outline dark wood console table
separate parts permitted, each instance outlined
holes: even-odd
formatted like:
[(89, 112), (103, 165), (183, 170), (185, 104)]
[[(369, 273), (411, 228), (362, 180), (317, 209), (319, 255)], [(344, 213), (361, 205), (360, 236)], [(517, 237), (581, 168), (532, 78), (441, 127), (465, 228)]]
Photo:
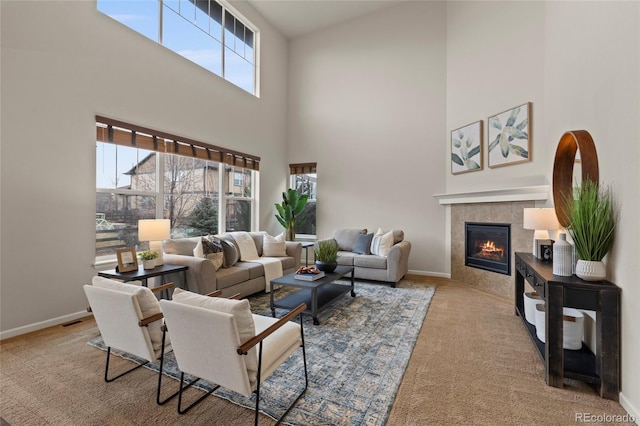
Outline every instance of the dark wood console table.
[[(551, 263), (538, 260), (531, 253), (515, 253), (515, 312), (520, 316), (541, 356), (545, 366), (545, 380), (548, 385), (562, 388), (564, 377), (581, 380), (595, 385), (601, 397), (618, 401), (620, 386), (620, 288), (614, 284), (607, 281), (587, 282), (575, 276), (565, 277), (554, 275)], [(563, 350), (563, 307), (596, 311), (596, 351), (595, 355), (583, 342), (582, 350)], [(535, 328), (524, 319), (524, 301), (523, 297), (525, 279), (546, 302), (545, 330), (546, 344), (537, 339)]]

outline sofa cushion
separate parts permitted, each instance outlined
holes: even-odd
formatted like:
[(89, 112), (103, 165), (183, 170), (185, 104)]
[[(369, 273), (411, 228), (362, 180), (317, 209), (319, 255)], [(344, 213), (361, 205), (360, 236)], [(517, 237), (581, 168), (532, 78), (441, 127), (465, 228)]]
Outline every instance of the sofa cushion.
[(258, 256), (263, 256), (264, 234), (265, 236), (266, 232), (262, 231), (258, 232), (250, 232), (249, 234), (252, 238), (256, 247), (256, 249)]
[(334, 240), (338, 243), (339, 249), (343, 251), (347, 251), (351, 252), (353, 249), (358, 235), (367, 233), (367, 229), (360, 229), (346, 228), (336, 230), (333, 235)]
[(354, 265), (354, 258), (358, 255), (352, 252), (340, 251), (339, 250), (338, 255), (337, 262), (339, 265), (352, 266)]
[(249, 269), (237, 266), (237, 264), (228, 268), (222, 268), (216, 272), (216, 277), (217, 289), (222, 289), (227, 288), (236, 284), (244, 282), (249, 280), (250, 276)]
[(371, 254), (379, 256), (387, 256), (393, 244), (394, 239), (393, 235), (393, 231), (391, 231), (384, 233), (380, 227), (373, 237), (371, 245)]
[(370, 248), (372, 240), (374, 235), (371, 233), (367, 234), (359, 234), (356, 239), (354, 247), (352, 251), (357, 254), (366, 255), (371, 254)]
[(393, 244), (396, 244), (404, 240), (404, 232), (401, 230), (392, 230), (394, 239)]
[(367, 268), (374, 269), (387, 269), (387, 258), (374, 255), (358, 255), (354, 257), (354, 266), (357, 267)]
[(284, 271), (288, 269), (296, 269), (300, 266), (296, 264), (295, 259), (294, 257), (289, 256), (278, 259), (281, 261), (283, 271)]
[(245, 269), (249, 271), (249, 279), (252, 279), (264, 276), (264, 268), (261, 263), (253, 262), (245, 262), (241, 261), (236, 264), (235, 267), (241, 268)]
[(262, 256), (271, 257), (283, 257), (287, 256), (286, 249), (286, 243), (283, 237), (281, 240), (279, 237), (273, 237), (264, 233), (263, 250)]

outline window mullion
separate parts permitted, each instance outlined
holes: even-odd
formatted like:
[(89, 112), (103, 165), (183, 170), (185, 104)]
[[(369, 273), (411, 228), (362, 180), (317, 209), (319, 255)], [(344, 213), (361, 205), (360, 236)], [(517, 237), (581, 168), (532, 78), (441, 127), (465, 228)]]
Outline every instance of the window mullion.
[(159, 151), (156, 159), (157, 163), (156, 164), (157, 175), (156, 184), (157, 185), (155, 193), (156, 199), (156, 218), (160, 219), (164, 219), (164, 210), (165, 188), (165, 158), (165, 154)]

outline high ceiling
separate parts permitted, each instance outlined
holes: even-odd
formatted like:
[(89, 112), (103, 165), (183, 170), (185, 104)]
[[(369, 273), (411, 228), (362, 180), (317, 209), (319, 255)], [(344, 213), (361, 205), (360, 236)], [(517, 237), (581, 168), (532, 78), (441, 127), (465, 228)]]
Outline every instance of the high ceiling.
[(406, 0), (246, 0), (259, 12), (277, 29), (288, 38), (291, 39), (339, 24), (388, 7)]

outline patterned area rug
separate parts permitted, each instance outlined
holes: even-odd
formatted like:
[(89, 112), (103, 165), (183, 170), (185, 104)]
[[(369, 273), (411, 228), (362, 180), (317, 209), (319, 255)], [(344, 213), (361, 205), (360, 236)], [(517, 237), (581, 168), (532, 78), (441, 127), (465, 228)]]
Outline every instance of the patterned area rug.
[[(321, 325), (315, 327), (310, 316), (303, 316), (309, 380), (309, 386), (305, 394), (286, 417), (284, 422), (294, 425), (383, 425), (387, 418), (436, 287), (416, 288), (395, 288), (385, 285), (356, 282), (356, 298), (347, 293), (318, 315)], [(278, 418), (304, 386), (304, 373), (301, 349), (295, 353), (262, 384), (260, 408), (262, 412), (273, 418)], [(221, 388), (213, 394), (251, 409), (255, 408), (255, 395), (249, 398)], [(250, 298), (253, 313), (270, 316), (269, 294), (261, 294)], [(172, 352), (165, 356), (165, 373), (179, 380), (179, 371)], [(87, 343), (106, 351), (100, 336)], [(112, 351), (121, 357), (141, 363), (144, 361), (125, 353)], [(212, 389), (210, 383), (200, 381), (197, 386), (204, 390)], [(278, 289), (274, 295), (279, 299), (288, 289)], [(159, 362), (148, 366), (158, 372)], [(278, 309), (275, 314), (280, 318), (286, 311)]]

